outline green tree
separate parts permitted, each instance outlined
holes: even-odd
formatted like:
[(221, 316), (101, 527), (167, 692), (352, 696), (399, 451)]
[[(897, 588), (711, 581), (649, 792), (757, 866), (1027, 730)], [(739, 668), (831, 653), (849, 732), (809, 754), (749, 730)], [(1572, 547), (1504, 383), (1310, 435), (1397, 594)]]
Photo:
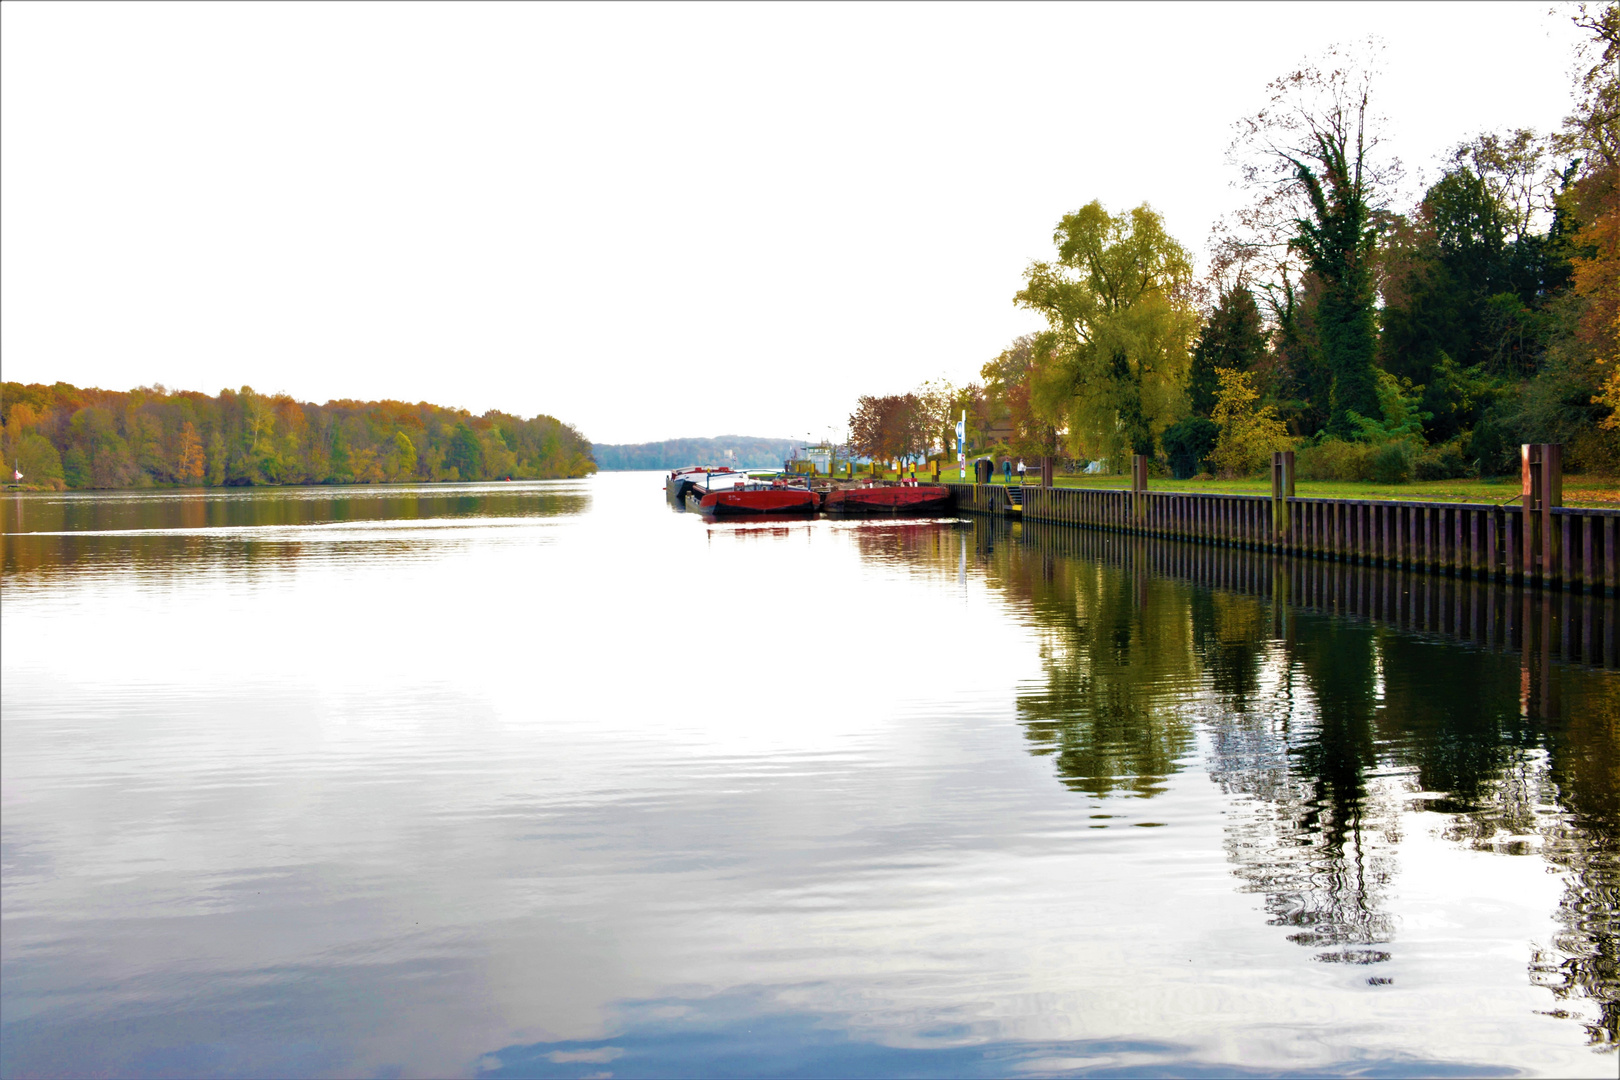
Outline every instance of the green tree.
[(1030, 383), (1032, 413), (1056, 429), (1067, 428), (1071, 451), (1092, 458), (1118, 458), (1129, 452), (1153, 454), (1157, 435), (1187, 411), (1185, 390), (1189, 360), (1188, 346), (1199, 322), (1191, 297), (1191, 259), (1169, 234), (1160, 216), (1145, 204), (1126, 213), (1111, 215), (1096, 200), (1059, 221), (1055, 236), (1057, 260), (1032, 264), (1014, 301), (1046, 318), (1052, 335), (1053, 360)]
[(1217, 373), (1219, 369), (1251, 371), (1265, 358), (1267, 338), (1262, 316), (1252, 293), (1246, 286), (1238, 285), (1222, 291), (1218, 305), (1201, 331), (1192, 351), (1188, 391), (1193, 415), (1209, 418), (1214, 408), (1219, 381)]
[[(481, 440), (483, 475), (498, 479), (512, 476), (517, 469), (517, 457), (511, 447), (507, 434), (503, 431), (498, 423), (492, 423), (491, 427), (485, 432)], [(486, 414), (486, 420), (495, 418)]]
[(409, 479), (414, 476), (417, 465), (417, 454), (415, 446), (407, 435), (402, 431), (396, 431), (394, 437), (394, 451), (390, 479)]
[(89, 456), (81, 445), (74, 443), (63, 458), (64, 481), (69, 488), (78, 489), (88, 487), (90, 483), (90, 461)]
[(1166, 429), (1161, 439), (1175, 479), (1188, 479), (1203, 470), (1205, 461), (1216, 447), (1221, 429), (1214, 421), (1202, 416), (1190, 416)]
[(1410, 380), (1400, 379), (1386, 372), (1379, 372), (1378, 377), (1378, 394), (1381, 418), (1363, 416), (1353, 411), (1350, 418), (1359, 436), (1366, 441), (1375, 444), (1404, 440), (1419, 446), (1423, 444), (1423, 422), (1430, 416), (1419, 408), (1423, 386), (1413, 387)]
[[(84, 452), (88, 466), (84, 482), (78, 486), (108, 489), (134, 485), (138, 480), (138, 471), (126, 441), (118, 434), (116, 421), (109, 409), (99, 406), (87, 406), (74, 412), (69, 421), (69, 428), (77, 446)], [(151, 481), (142, 474), (139, 478)]]
[(31, 484), (49, 486), (61, 486), (64, 481), (63, 463), (55, 447), (41, 435), (28, 433), (19, 440), (15, 454), (15, 469), (23, 474), (23, 482)]
[(1385, 194), (1398, 174), (1398, 164), (1377, 159), (1379, 120), (1370, 114), (1372, 82), (1369, 65), (1352, 61), (1335, 48), (1328, 56), (1334, 67), (1307, 66), (1270, 83), (1268, 107), (1241, 122), (1230, 152), (1248, 187), (1261, 193), (1259, 205), (1246, 217), (1260, 247), (1286, 233), (1286, 249), (1300, 257), (1298, 270), (1315, 278), (1315, 331), (1322, 362), (1331, 379), (1328, 430), (1345, 437), (1354, 433), (1349, 411), (1370, 415), (1378, 408), (1374, 364), (1377, 346), (1375, 271), (1377, 239), (1386, 217)]
[(483, 448), (476, 433), (466, 421), (461, 421), (455, 427), (446, 457), (446, 466), (456, 468), (459, 480), (477, 480), (483, 477)]
[(1496, 191), (1507, 183), (1492, 182), (1465, 164), (1452, 169), (1427, 191), (1412, 221), (1392, 229), (1384, 259), (1386, 273), (1380, 357), (1383, 369), (1416, 382), (1430, 383), (1433, 369), (1445, 355), (1464, 368), (1480, 367), (1498, 376), (1523, 377), (1538, 369), (1552, 325), (1545, 310), (1546, 300), (1569, 280), (1569, 264), (1559, 253), (1555, 236), (1511, 231), (1525, 226), (1519, 210), (1504, 204)]
[(328, 479), (333, 482), (344, 483), (349, 482), (353, 479), (351, 456), (343, 426), (340, 422), (332, 424), (329, 452)]
[(209, 486), (220, 486), (224, 481), (226, 470), (226, 460), (228, 455), (224, 440), (217, 430), (210, 434), (207, 448), (205, 482)]

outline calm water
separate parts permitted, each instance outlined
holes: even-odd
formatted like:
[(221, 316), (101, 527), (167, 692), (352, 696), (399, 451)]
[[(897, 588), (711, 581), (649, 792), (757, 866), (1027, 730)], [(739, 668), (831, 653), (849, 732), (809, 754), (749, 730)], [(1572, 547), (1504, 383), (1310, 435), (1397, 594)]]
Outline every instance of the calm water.
[(3, 498), (3, 888), (0, 1072), (22, 1075), (538, 1075), (1549, 1074), (1614, 1077), (1620, 994), (1620, 675), (1614, 671), (1614, 601), (1543, 604), (1539, 595), (997, 522), (712, 524), (667, 509), (657, 475), (613, 474), (583, 482), (194, 494)]

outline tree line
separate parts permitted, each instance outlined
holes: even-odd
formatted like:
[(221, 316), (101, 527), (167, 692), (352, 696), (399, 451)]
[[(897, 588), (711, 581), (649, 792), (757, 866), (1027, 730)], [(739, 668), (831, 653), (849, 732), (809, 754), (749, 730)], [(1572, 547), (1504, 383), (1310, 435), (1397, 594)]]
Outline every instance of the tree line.
[(1262, 467), (1273, 450), (1295, 448), (1302, 478), (1396, 480), (1504, 473), (1514, 468), (1522, 442), (1560, 442), (1570, 470), (1620, 474), (1620, 4), (1577, 7), (1572, 19), (1587, 35), (1578, 61), (1573, 110), (1557, 132), (1484, 132), (1458, 142), (1411, 205), (1401, 205), (1407, 178), (1385, 151), (1369, 52), (1342, 49), (1270, 83), (1266, 108), (1240, 121), (1227, 154), (1249, 202), (1215, 226), (1205, 274), (1150, 205), (1113, 213), (1095, 201), (1063, 217), (1055, 229), (1053, 254), (1030, 265), (1013, 302), (1041, 317), (1046, 329), (1017, 339), (963, 388), (936, 381), (910, 394), (862, 397), (849, 421), (851, 448), (874, 457), (932, 453), (955, 457), (954, 417), (967, 412), (969, 447), (1016, 456), (1052, 455), (1120, 467), (1131, 454), (1146, 454), (1181, 478), (1205, 471), (1244, 476)]
[(739, 468), (763, 468), (780, 469), (785, 461), (796, 456), (804, 445), (804, 440), (778, 439), (737, 436), (721, 436), (713, 438), (685, 438), (638, 444), (592, 444), (592, 453), (599, 469), (606, 471), (629, 470), (667, 470), (699, 463), (723, 465)]
[(316, 406), (283, 394), (261, 395), (248, 386), (211, 395), (155, 386), (120, 392), (71, 386), (0, 382), (0, 447), (8, 468), (22, 473), (22, 485), (55, 489), (148, 487), (153, 485), (224, 486), (563, 478), (595, 472), (588, 441), (573, 427), (545, 414), (525, 419), (492, 410), (481, 415), (425, 403), (339, 400)]

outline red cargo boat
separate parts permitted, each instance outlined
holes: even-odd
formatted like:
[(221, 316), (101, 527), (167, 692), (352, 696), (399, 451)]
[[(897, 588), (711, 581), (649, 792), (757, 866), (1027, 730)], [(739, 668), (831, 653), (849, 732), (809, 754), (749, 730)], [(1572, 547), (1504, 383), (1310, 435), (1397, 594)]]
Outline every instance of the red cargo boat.
[(949, 489), (941, 485), (904, 482), (894, 485), (835, 488), (827, 493), (822, 508), (829, 514), (861, 515), (913, 515), (945, 513), (952, 509), (952, 499)]
[(813, 515), (818, 508), (819, 498), (816, 492), (803, 487), (789, 487), (779, 483), (753, 481), (743, 473), (726, 476), (709, 476), (706, 481), (689, 486), (686, 497), (688, 507), (706, 515), (721, 517), (771, 515)]

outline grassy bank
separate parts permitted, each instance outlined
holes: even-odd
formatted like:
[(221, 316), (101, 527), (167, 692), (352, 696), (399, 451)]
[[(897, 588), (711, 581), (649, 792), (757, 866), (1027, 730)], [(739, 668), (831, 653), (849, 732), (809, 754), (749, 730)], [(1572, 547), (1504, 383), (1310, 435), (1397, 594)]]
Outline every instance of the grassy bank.
[[(1439, 502), (1506, 503), (1521, 497), (1518, 478), (1504, 478), (1421, 481), (1398, 484), (1352, 481), (1296, 481), (1296, 494), (1301, 497)], [(1564, 504), (1570, 506), (1620, 508), (1620, 482), (1612, 477), (1565, 476), (1563, 482)], [(1155, 478), (1149, 482), (1149, 490), (1268, 495), (1271, 489), (1268, 476), (1229, 480), (1180, 480)], [(1058, 487), (1092, 489), (1128, 489), (1129, 476), (1057, 476)], [(942, 482), (958, 482), (959, 475), (954, 469), (941, 472)], [(919, 470), (919, 478), (932, 475)], [(993, 482), (1003, 483), (999, 473)]]

